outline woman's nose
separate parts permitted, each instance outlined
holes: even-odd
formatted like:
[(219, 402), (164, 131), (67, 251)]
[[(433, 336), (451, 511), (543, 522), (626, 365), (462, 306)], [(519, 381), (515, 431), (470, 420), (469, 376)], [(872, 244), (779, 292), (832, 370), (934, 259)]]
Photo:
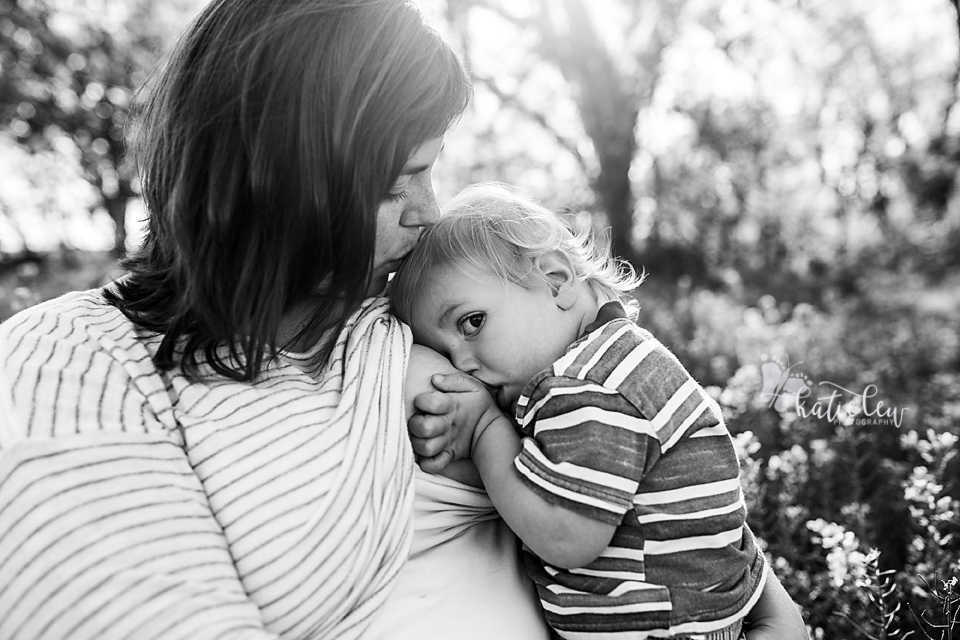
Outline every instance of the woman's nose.
[(415, 188), (401, 217), (401, 225), (409, 227), (419, 226), (420, 227), (431, 226), (439, 220), (440, 212), (435, 193), (431, 182), (427, 180), (424, 184), (419, 185)]

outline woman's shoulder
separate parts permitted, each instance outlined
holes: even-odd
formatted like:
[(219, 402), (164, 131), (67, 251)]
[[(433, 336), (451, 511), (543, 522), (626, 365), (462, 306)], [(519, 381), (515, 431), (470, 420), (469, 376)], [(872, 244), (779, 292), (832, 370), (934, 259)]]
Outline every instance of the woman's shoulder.
[(350, 334), (367, 333), (374, 327), (386, 330), (389, 333), (409, 334), (409, 328), (392, 313), (389, 299), (380, 297), (371, 297), (364, 300), (358, 309), (351, 314), (345, 324), (345, 333)]
[(70, 293), (24, 310), (0, 325), (0, 346), (5, 376), (12, 388), (13, 401), (23, 422), (18, 429), (23, 435), (55, 436), (61, 433), (77, 434), (86, 431), (168, 431), (173, 428), (165, 382), (153, 363), (147, 344), (151, 337), (143, 334), (117, 309), (108, 303), (100, 289)]
[(120, 312), (108, 304), (104, 297), (101, 289), (91, 289), (89, 290), (68, 292), (20, 311), (3, 322), (1, 326), (10, 332), (14, 327), (31, 325), (45, 318), (56, 316), (64, 318), (75, 318), (94, 317)]
[(7, 354), (13, 356), (31, 348), (31, 344), (41, 340), (49, 341), (55, 340), (60, 349), (83, 346), (97, 350), (112, 351), (118, 356), (125, 350), (142, 351), (142, 344), (149, 336), (143, 333), (118, 309), (107, 301), (101, 288), (71, 292), (28, 308), (16, 314), (0, 325), (0, 338), (5, 344)]

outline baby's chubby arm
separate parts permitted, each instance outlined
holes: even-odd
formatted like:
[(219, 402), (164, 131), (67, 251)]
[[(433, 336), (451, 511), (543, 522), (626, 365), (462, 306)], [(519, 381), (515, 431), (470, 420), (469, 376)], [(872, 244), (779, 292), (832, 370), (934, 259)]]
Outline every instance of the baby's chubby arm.
[(751, 624), (750, 628), (746, 633), (747, 640), (808, 640), (809, 637), (799, 610), (773, 572), (768, 570), (765, 584), (759, 600), (747, 617)]
[(608, 545), (616, 529), (615, 525), (600, 522), (547, 502), (524, 483), (513, 463), (521, 449), (521, 440), (513, 425), (499, 410), (483, 385), (468, 375), (457, 372), (434, 376), (431, 381), (438, 391), (419, 395), (414, 400), (418, 413), (408, 423), (415, 451), (428, 459), (421, 460), (421, 467), (426, 471), (443, 468), (449, 461), (471, 457), (479, 472), (487, 492), (500, 514), (515, 533), (543, 560), (553, 565), (566, 568), (582, 567), (595, 560)]

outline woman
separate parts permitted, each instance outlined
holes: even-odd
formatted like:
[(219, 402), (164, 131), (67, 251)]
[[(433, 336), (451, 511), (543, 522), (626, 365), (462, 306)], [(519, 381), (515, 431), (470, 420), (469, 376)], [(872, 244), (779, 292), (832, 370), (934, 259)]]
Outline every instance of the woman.
[(413, 464), (405, 430), (402, 389), (411, 342), (408, 331), (370, 300), (438, 213), (429, 176), (448, 126), (460, 116), (471, 94), (460, 62), (411, 5), (394, 0), (214, 0), (192, 24), (159, 74), (145, 106), (139, 160), (150, 218), (146, 244), (129, 262), (130, 275), (106, 290), (76, 293), (27, 311), (3, 326), (5, 373), (16, 417), (4, 423), (0, 529), (0, 638), (209, 638), (245, 633), (250, 637), (358, 637), (391, 592), (412, 545)]
[[(438, 212), (429, 176), (447, 129), (464, 111), (471, 92), (461, 64), (410, 4), (399, 0), (214, 0), (192, 24), (158, 77), (146, 104), (139, 148), (144, 195), (151, 215), (145, 245), (127, 264), (131, 274), (103, 290), (74, 293), (25, 311), (0, 328), (0, 638), (335, 638), (424, 636), (406, 615), (413, 600), (474, 612), (469, 631), (487, 638), (503, 601), (516, 603), (502, 626), (520, 638), (546, 635), (528, 583), (519, 576), (513, 539), (476, 491), (455, 480), (418, 476), (418, 533), (413, 533), (414, 465), (405, 430), (403, 382), (409, 361), (415, 392), (439, 364), (412, 353), (409, 331), (389, 315), (376, 295)], [(462, 634), (442, 620), (423, 626), (437, 638)], [(423, 580), (439, 573), (448, 581), (424, 591)], [(496, 568), (481, 578), (472, 575), (478, 565)]]

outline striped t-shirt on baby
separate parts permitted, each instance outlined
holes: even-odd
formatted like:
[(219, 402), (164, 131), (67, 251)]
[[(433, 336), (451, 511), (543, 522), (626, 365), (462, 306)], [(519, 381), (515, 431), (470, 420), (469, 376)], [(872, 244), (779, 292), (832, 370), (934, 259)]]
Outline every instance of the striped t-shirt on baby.
[(600, 521), (618, 525), (610, 545), (588, 566), (569, 570), (544, 564), (531, 556), (527, 560), (528, 569), (537, 586), (548, 621), (565, 638), (629, 637), (635, 639), (720, 631), (742, 619), (758, 599), (765, 576), (765, 562), (745, 521), (746, 511), (740, 484), (738, 459), (718, 406), (663, 345), (628, 319), (620, 303), (605, 303), (596, 320), (562, 358), (528, 383), (519, 402), (516, 417), (525, 438), (515, 466), (528, 485), (547, 501)]

